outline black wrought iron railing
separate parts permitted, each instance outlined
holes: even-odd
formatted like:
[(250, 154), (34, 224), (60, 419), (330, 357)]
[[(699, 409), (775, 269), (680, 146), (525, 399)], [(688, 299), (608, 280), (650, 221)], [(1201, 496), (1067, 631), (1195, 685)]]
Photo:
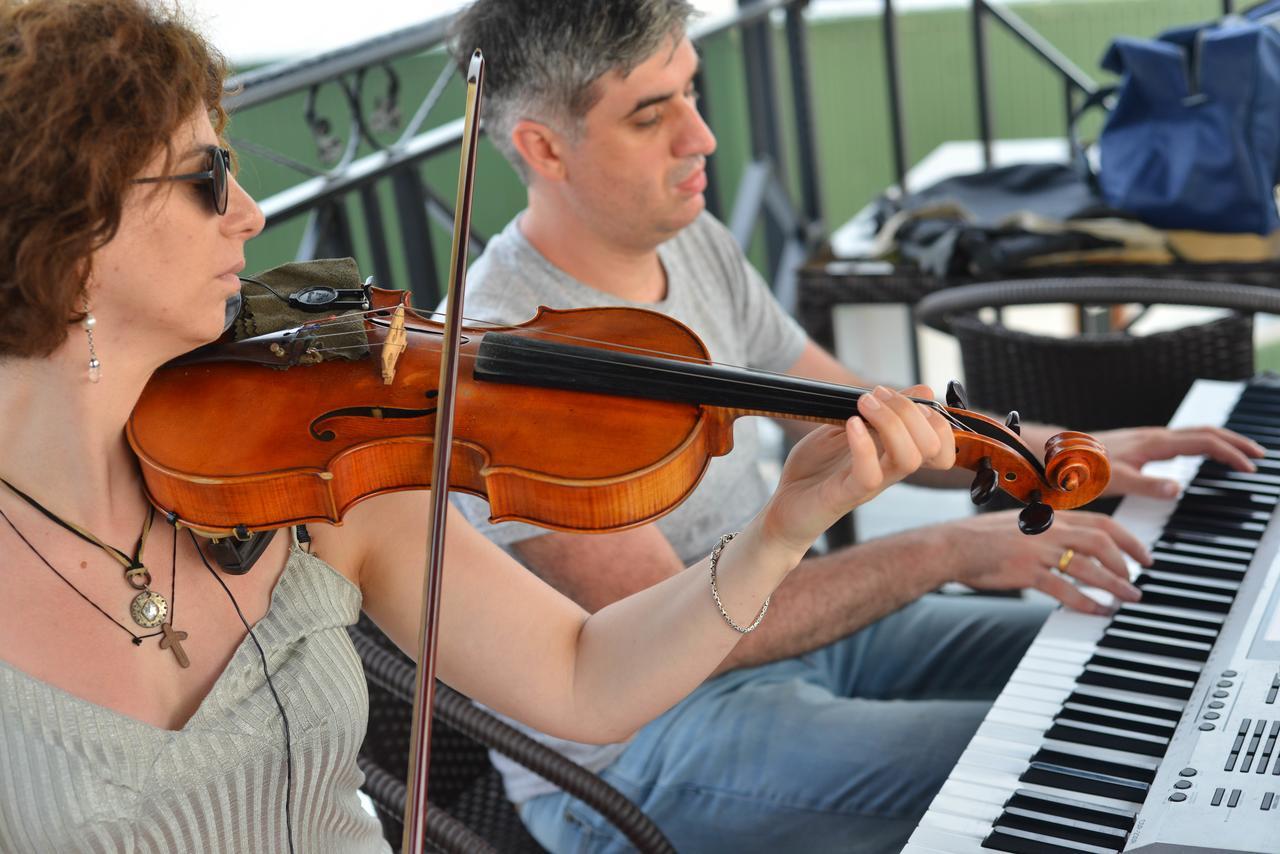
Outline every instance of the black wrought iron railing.
[[(453, 200), (434, 190), (422, 173), (426, 162), (458, 150), (462, 119), (439, 119), (442, 97), (455, 72), (447, 60), (438, 76), (405, 74), (405, 58), (442, 52), (447, 35), (448, 15), (377, 38), (313, 57), (240, 74), (230, 82), (226, 105), (234, 113), (303, 96), (301, 123), (307, 127), (316, 155), (292, 152), (233, 135), (236, 149), (287, 170), (293, 182), (260, 200), (270, 232), (305, 218), (295, 258), (354, 255), (384, 286), (410, 288), (417, 306), (435, 306), (444, 272), (433, 247), (432, 231), (447, 236), (452, 224)], [(823, 236), (821, 187), (810, 93), (805, 7), (809, 0), (740, 0), (740, 8), (730, 16), (698, 24), (690, 34), (698, 45), (723, 37), (736, 38), (742, 51), (750, 150), (741, 174), (726, 176), (715, 156), (708, 163), (707, 207), (725, 221), (745, 248), (759, 230), (763, 233), (763, 258), (780, 298), (788, 305), (794, 300), (794, 268)], [(698, 79), (704, 115), (716, 127), (707, 81)], [(780, 129), (786, 100), (795, 150), (788, 151)], [(733, 207), (726, 218), (721, 206), (726, 182), (733, 182)], [(785, 62), (789, 98), (780, 98), (784, 86), (778, 63)], [(418, 103), (406, 122), (401, 102)], [(477, 252), (484, 244), (484, 234), (471, 235)], [(788, 163), (796, 166), (795, 178), (788, 174)]]

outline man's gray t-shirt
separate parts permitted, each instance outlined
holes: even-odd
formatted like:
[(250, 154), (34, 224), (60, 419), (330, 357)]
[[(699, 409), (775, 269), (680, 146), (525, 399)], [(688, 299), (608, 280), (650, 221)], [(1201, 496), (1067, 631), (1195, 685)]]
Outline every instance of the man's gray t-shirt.
[[(700, 336), (714, 362), (772, 371), (786, 371), (799, 359), (807, 340), (801, 328), (779, 305), (759, 275), (751, 268), (728, 230), (707, 213), (656, 249), (667, 277), (667, 293), (659, 303), (634, 303), (589, 287), (556, 268), (523, 237), (516, 218), (489, 242), (482, 256), (469, 271), (464, 308), (467, 318), (508, 325), (531, 320), (539, 307), (566, 308), (621, 306), (657, 310), (685, 323)], [(769, 493), (757, 467), (758, 439), (753, 419), (740, 419), (735, 426), (735, 449), (730, 455), (712, 459), (700, 484), (684, 503), (656, 522), (686, 566), (706, 556), (722, 533), (741, 529), (765, 502)], [(492, 540), (506, 548), (519, 541), (547, 534), (547, 530), (518, 522), (489, 524), (487, 502), (460, 494), (454, 500), (470, 521)], [(495, 765), (503, 772), (509, 798), (517, 803), (556, 789), (534, 774), (494, 754)], [(592, 770), (602, 770), (618, 756), (624, 745), (582, 745), (536, 734), (538, 738)], [(601, 571), (626, 572), (625, 567), (600, 567)]]

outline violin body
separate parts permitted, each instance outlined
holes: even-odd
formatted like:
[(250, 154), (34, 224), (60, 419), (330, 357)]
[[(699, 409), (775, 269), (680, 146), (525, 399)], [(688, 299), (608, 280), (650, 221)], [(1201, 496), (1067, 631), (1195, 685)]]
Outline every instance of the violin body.
[[(410, 314), (405, 325), (410, 344), (398, 361), (394, 383), (385, 386), (374, 359), (322, 362), (280, 370), (239, 360), (168, 366), (157, 371), (138, 402), (127, 429), (152, 501), (194, 529), (211, 534), (261, 530), (310, 521), (338, 522), (354, 503), (382, 492), (430, 487), (442, 324)], [(726, 454), (732, 447), (731, 421), (715, 408), (574, 391), (461, 381), (458, 388), (450, 487), (487, 498), (495, 521), (520, 520), (559, 530), (610, 531), (640, 524), (673, 508), (697, 485), (711, 457)], [(706, 349), (689, 329), (657, 313), (605, 308), (542, 312), (528, 323), (509, 328), (530, 336), (565, 334), (602, 341), (614, 341), (707, 362)], [(463, 331), (461, 371), (465, 375), (489, 329)], [(366, 322), (372, 351), (385, 336), (389, 321), (376, 315)]]
[[(739, 416), (772, 414), (838, 424), (854, 413), (860, 390), (712, 365), (702, 341), (684, 325), (660, 313), (628, 308), (544, 309), (524, 325), (463, 329), (449, 487), (488, 499), (493, 521), (523, 521), (558, 530), (599, 533), (639, 525), (670, 511), (695, 489), (711, 458), (731, 451), (734, 420)], [(212, 352), (161, 367), (147, 385), (126, 428), (152, 502), (190, 528), (214, 536), (248, 533), (312, 521), (340, 523), (348, 508), (367, 497), (396, 490), (430, 488), (443, 325), (407, 310), (395, 321), (393, 309), (408, 305), (405, 293), (374, 289), (373, 310), (364, 320), (372, 354), (395, 343), (397, 355), (389, 382), (377, 358), (323, 361), (311, 358), (323, 339), (323, 320), (283, 334), (266, 347), (255, 339), (211, 345)], [(1104, 488), (1109, 470), (1101, 445), (1082, 433), (1056, 436), (1043, 468), (1014, 432), (979, 414), (934, 404), (955, 423), (958, 464), (987, 474), (1015, 498), (1046, 508), (1071, 508), (1091, 500)]]

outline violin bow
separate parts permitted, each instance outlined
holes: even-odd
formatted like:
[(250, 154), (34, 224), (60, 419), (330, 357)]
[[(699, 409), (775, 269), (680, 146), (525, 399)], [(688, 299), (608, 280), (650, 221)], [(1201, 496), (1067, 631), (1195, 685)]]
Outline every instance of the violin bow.
[(406, 854), (420, 854), (424, 851), (432, 711), (433, 707), (440, 594), (443, 566), (455, 397), (463, 308), (463, 301), (484, 66), (480, 49), (472, 54), (466, 78), (466, 101), (459, 174), (455, 204), (450, 269), (440, 367), (434, 439), (431, 512), (427, 527), (429, 544), (420, 625), (414, 710), (411, 735), (402, 851)]

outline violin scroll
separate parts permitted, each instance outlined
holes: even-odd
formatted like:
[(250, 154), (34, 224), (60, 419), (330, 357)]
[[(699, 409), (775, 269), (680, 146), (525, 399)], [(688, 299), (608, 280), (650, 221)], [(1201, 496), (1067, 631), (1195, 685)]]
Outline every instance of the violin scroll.
[(1055, 509), (1071, 509), (1088, 503), (1099, 495), (1109, 481), (1110, 467), (1105, 447), (1086, 434), (1068, 431), (1055, 435), (1046, 443), (1044, 464), (1022, 440), (1018, 432), (1019, 420), (1012, 416), (1003, 423), (965, 409), (947, 406), (946, 410), (954, 425), (953, 433), (956, 443), (956, 465), (976, 473), (969, 493), (975, 504), (986, 503), (996, 486), (1026, 506), (1019, 518), (1019, 528), (1026, 534), (1042, 533), (1051, 525)]
[(1082, 499), (1070, 506), (1080, 506), (1096, 498), (1106, 486), (1110, 475), (1110, 466), (1105, 447), (1090, 435), (1072, 431), (1066, 431), (1055, 435), (1045, 442), (1045, 469), (1047, 477), (1058, 489)]

